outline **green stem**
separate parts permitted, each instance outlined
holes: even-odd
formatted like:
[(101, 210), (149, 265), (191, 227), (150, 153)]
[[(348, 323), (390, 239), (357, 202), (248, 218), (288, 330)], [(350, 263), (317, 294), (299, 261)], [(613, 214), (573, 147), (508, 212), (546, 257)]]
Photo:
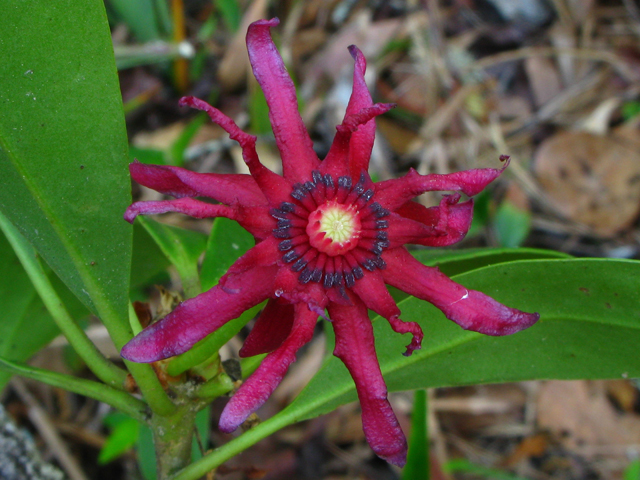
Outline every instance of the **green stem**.
[(105, 383), (116, 388), (123, 389), (126, 373), (108, 360), (101, 353), (88, 337), (82, 328), (73, 320), (59, 297), (37, 257), (36, 251), (9, 221), (5, 216), (0, 213), (0, 227), (11, 245), (35, 288), (47, 309), (65, 337), (94, 374)]
[(226, 394), (232, 390), (234, 385), (230, 377), (225, 373), (221, 373), (221, 374), (203, 384), (198, 388), (197, 397), (203, 399), (212, 400)]
[(172, 415), (163, 417), (154, 415), (150, 422), (153, 435), (156, 457), (158, 480), (166, 480), (189, 464), (191, 460), (192, 441), (195, 430), (195, 418), (197, 410), (194, 405), (183, 405)]
[(147, 404), (126, 393), (101, 383), (29, 366), (24, 364), (7, 360), (0, 357), (0, 369), (10, 373), (33, 379), (52, 386), (57, 387), (104, 402), (122, 411), (132, 417), (142, 422), (146, 421)]
[(170, 478), (170, 480), (194, 480), (198, 479), (217, 467), (234, 456), (242, 452), (262, 439), (295, 422), (299, 416), (299, 412), (288, 412), (285, 410), (268, 420), (263, 422), (227, 443), (204, 456), (199, 460), (186, 467)]

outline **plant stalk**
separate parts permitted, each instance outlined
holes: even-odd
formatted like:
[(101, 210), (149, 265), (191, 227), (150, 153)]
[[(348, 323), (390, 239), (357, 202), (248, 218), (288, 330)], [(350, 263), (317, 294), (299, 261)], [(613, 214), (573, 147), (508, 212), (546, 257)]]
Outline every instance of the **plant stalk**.
[(192, 440), (195, 430), (195, 418), (197, 411), (196, 405), (183, 405), (177, 409), (175, 414), (168, 416), (153, 415), (150, 425), (152, 430), (156, 455), (157, 475), (158, 480), (167, 480), (191, 463)]

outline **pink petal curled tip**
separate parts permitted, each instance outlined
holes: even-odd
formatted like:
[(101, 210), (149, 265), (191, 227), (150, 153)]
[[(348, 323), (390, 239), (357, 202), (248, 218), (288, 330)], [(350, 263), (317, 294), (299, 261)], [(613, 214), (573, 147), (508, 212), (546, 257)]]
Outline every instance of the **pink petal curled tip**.
[(493, 336), (509, 335), (525, 329), (536, 323), (540, 317), (538, 313), (527, 313), (501, 304), (483, 293), (468, 289), (454, 282), (436, 268), (424, 266), (413, 257), (403, 248), (397, 248), (384, 253), (383, 255), (388, 267), (382, 272), (385, 282), (417, 297), (428, 301), (438, 308), (450, 319), (465, 329)]
[(219, 428), (222, 432), (229, 433), (235, 430), (253, 413), (262, 406), (280, 383), (290, 364), (295, 360), (298, 349), (311, 340), (317, 319), (317, 314), (308, 310), (305, 304), (295, 304), (294, 322), (291, 331), (279, 348), (267, 355), (258, 368), (241, 386), (229, 401), (222, 412), (219, 422)]
[(180, 198), (202, 196), (212, 198), (225, 204), (260, 205), (268, 203), (255, 181), (250, 175), (232, 174), (197, 173), (183, 168), (163, 165), (151, 165), (134, 162), (129, 165), (131, 176), (135, 181), (144, 186), (165, 194)]
[(293, 325), (294, 315), (294, 309), (293, 305), (280, 303), (276, 300), (270, 299), (245, 340), (242, 347), (238, 353), (241, 358), (244, 358), (271, 352), (281, 346), (290, 333)]
[(249, 27), (246, 38), (250, 61), (254, 75), (263, 90), (269, 109), (269, 116), (276, 141), (282, 160), (284, 177), (291, 182), (299, 182), (303, 183), (308, 180), (311, 171), (318, 168), (320, 162), (313, 149), (313, 145), (299, 112), (295, 87), (287, 71), (283, 61), (271, 38), (269, 28), (279, 24), (279, 20), (275, 18), (270, 20), (263, 20), (252, 23)]
[(240, 129), (233, 120), (214, 107), (203, 101), (194, 97), (183, 97), (179, 102), (181, 106), (189, 106), (205, 112), (208, 114), (212, 121), (224, 129), (229, 135), (231, 139), (237, 141), (242, 150), (242, 156), (250, 171), (253, 178), (256, 182), (265, 196), (271, 204), (278, 204), (284, 201), (288, 200), (288, 190), (291, 188), (287, 181), (262, 165), (259, 159), (256, 149), (256, 137), (245, 132)]
[(448, 174), (434, 174), (422, 175), (412, 169), (403, 177), (377, 183), (376, 200), (385, 208), (395, 210), (407, 202), (424, 193), (431, 191), (458, 191), (470, 196), (476, 195), (502, 174), (507, 165), (500, 169), (487, 168), (467, 170)]
[(218, 286), (182, 303), (166, 317), (146, 328), (123, 347), (120, 355), (131, 362), (148, 363), (164, 359), (187, 351), (197, 342), (232, 319), (236, 318), (244, 311), (258, 304), (271, 295), (273, 280), (277, 267), (271, 267), (258, 267), (250, 271), (235, 275), (227, 280), (228, 288), (235, 289), (237, 293), (230, 293)]
[(402, 466), (406, 463), (407, 445), (405, 436), (387, 399), (387, 389), (380, 370), (375, 350), (372, 326), (367, 314), (367, 307), (355, 297), (356, 305), (350, 307), (333, 304), (329, 305), (329, 312), (332, 318), (336, 339), (334, 354), (343, 361), (354, 380), (362, 411), (363, 428), (367, 441), (376, 455), (397, 466)]
[[(375, 121), (371, 119), (363, 125), (351, 136), (348, 162), (350, 174), (355, 177), (359, 176), (360, 172), (368, 170), (371, 153), (373, 147), (375, 134)], [(366, 60), (363, 54), (355, 45), (350, 45), (348, 49), (355, 62), (353, 77), (353, 87), (352, 92), (345, 115), (345, 118), (373, 105), (372, 98), (365, 82)]]

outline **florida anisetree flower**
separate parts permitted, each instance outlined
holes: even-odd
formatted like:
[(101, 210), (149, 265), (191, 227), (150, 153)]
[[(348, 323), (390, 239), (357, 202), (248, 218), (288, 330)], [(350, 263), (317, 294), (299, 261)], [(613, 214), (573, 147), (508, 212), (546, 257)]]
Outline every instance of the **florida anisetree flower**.
[[(272, 394), (293, 361), (299, 348), (311, 339), (319, 315), (331, 321), (336, 340), (334, 354), (342, 360), (353, 377), (362, 408), (363, 427), (368, 442), (377, 455), (396, 465), (405, 464), (407, 443), (387, 398), (387, 391), (377, 360), (368, 308), (387, 319), (396, 333), (413, 335), (405, 356), (420, 348), (423, 333), (417, 323), (401, 321), (399, 310), (384, 284), (391, 285), (435, 305), (462, 328), (490, 335), (507, 335), (529, 327), (540, 317), (505, 306), (480, 292), (466, 289), (435, 269), (423, 265), (413, 258), (403, 245), (447, 246), (461, 240), (467, 232), (472, 218), (472, 200), (461, 202), (459, 193), (444, 196), (438, 206), (427, 208), (412, 200), (427, 191), (452, 191), (474, 196), (500, 175), (502, 169), (476, 169), (445, 175), (421, 175), (412, 170), (402, 178), (373, 183), (367, 172), (375, 131), (374, 118), (393, 107), (389, 104), (373, 104), (364, 80), (366, 60), (355, 46), (348, 48), (355, 61), (352, 96), (326, 159), (319, 161), (298, 111), (295, 89), (268, 31), (278, 20), (257, 21), (248, 28), (247, 45), (253, 71), (266, 96), (272, 126), (283, 167), (282, 177), (261, 165), (255, 149), (256, 137), (241, 131), (231, 119), (202, 100), (186, 96), (181, 103), (204, 111), (240, 145), (251, 174), (198, 174), (179, 167), (130, 164), (131, 175), (138, 183), (172, 196), (174, 200), (133, 203), (124, 216), (131, 223), (138, 214), (154, 214), (172, 211), (198, 217), (225, 217), (235, 220), (255, 237), (256, 245), (235, 263), (214, 288), (179, 305), (172, 313), (143, 331), (124, 347), (121, 356), (135, 362), (151, 362), (183, 353), (208, 334), (263, 300), (269, 300), (239, 353), (241, 357), (267, 353), (267, 357), (228, 402), (220, 420), (220, 430), (231, 433)], [(213, 198), (218, 204), (206, 203), (193, 198), (198, 196)]]

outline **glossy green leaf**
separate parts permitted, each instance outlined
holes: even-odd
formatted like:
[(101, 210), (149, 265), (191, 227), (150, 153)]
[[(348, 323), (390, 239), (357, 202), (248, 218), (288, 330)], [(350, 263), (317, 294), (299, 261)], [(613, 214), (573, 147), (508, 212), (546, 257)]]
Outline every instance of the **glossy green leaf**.
[(411, 431), (409, 439), (409, 446), (407, 458), (407, 462), (402, 472), (402, 480), (429, 480), (430, 476), (429, 465), (429, 438), (427, 426), (427, 392), (422, 389), (417, 389), (414, 394), (414, 401), (411, 418)]
[(510, 201), (505, 199), (498, 208), (493, 221), (493, 229), (499, 244), (504, 247), (517, 248), (526, 240), (531, 228), (531, 213), (520, 208)]
[(510, 473), (506, 471), (495, 468), (491, 468), (475, 464), (465, 459), (451, 459), (443, 465), (443, 470), (448, 473), (466, 473), (471, 474), (477, 477), (494, 480), (529, 480), (527, 479)]
[(214, 222), (207, 246), (204, 260), (201, 269), (201, 281), (203, 290), (207, 290), (214, 286), (232, 264), (250, 248), (255, 244), (253, 237), (236, 222), (225, 218), (217, 218)]
[(139, 216), (138, 220), (143, 226), (169, 260), (176, 268), (180, 276), (186, 296), (192, 297), (200, 293), (200, 283), (198, 273), (198, 260), (206, 246), (206, 236), (201, 233), (164, 224), (143, 216)]
[(3, 187), (0, 191), (0, 208), (76, 295), (104, 320), (118, 346), (128, 340), (127, 309), (131, 244), (131, 229), (121, 218), (130, 200), (130, 184), (127, 171), (127, 143), (119, 87), (114, 65), (112, 43), (102, 0), (75, 1), (61, 0), (54, 2), (32, 2), (4, 10), (0, 22), (0, 29), (3, 33), (3, 59), (0, 63), (0, 76), (3, 86), (0, 90), (0, 175), (3, 179)]
[[(384, 320), (379, 318), (374, 321), (376, 344), (381, 367), (390, 391), (446, 386), (542, 379), (619, 378), (640, 376), (640, 365), (637, 361), (637, 346), (640, 342), (640, 320), (637, 313), (640, 300), (640, 262), (602, 259), (574, 259), (570, 260), (533, 260), (513, 262), (487, 267), (456, 276), (455, 280), (467, 287), (485, 292), (505, 304), (527, 311), (539, 311), (542, 319), (528, 330), (507, 337), (491, 337), (465, 331), (445, 318), (441, 312), (426, 302), (411, 297), (400, 303), (403, 320), (419, 322), (426, 334), (422, 349), (409, 357), (402, 356), (408, 337), (395, 334)], [(330, 357), (317, 375), (286, 411), (300, 420), (331, 411), (339, 405), (356, 399), (353, 383), (344, 367), (336, 358)]]
[(109, 4), (118, 18), (125, 22), (140, 42), (146, 42), (159, 39), (162, 35), (162, 24), (155, 7), (155, 0), (110, 0)]
[[(60, 333), (58, 328), (48, 312), (4, 235), (0, 234), (0, 303), (3, 307), (2, 321), (0, 321), (0, 357), (10, 360), (23, 362), (27, 360)], [(87, 310), (71, 293), (52, 272), (49, 277), (54, 287), (74, 319), (80, 318), (88, 314)], [(5, 386), (10, 377), (9, 373), (0, 370), (0, 390)]]
[(447, 250), (439, 249), (425, 249), (411, 251), (412, 255), (422, 263), (429, 266), (436, 266), (448, 276), (456, 275), (487, 266), (496, 264), (522, 260), (572, 258), (567, 254), (552, 250), (529, 248), (476, 248), (472, 249)]
[(137, 222), (134, 226), (133, 247), (133, 252), (131, 272), (131, 289), (146, 287), (154, 282), (162, 283), (164, 273), (170, 264), (169, 260), (155, 242), (142, 225)]
[(104, 423), (110, 427), (111, 431), (99, 453), (98, 458), (98, 464), (104, 464), (109, 463), (128, 451), (136, 444), (139, 436), (140, 425), (138, 421), (122, 413), (117, 412), (109, 415), (104, 419)]

